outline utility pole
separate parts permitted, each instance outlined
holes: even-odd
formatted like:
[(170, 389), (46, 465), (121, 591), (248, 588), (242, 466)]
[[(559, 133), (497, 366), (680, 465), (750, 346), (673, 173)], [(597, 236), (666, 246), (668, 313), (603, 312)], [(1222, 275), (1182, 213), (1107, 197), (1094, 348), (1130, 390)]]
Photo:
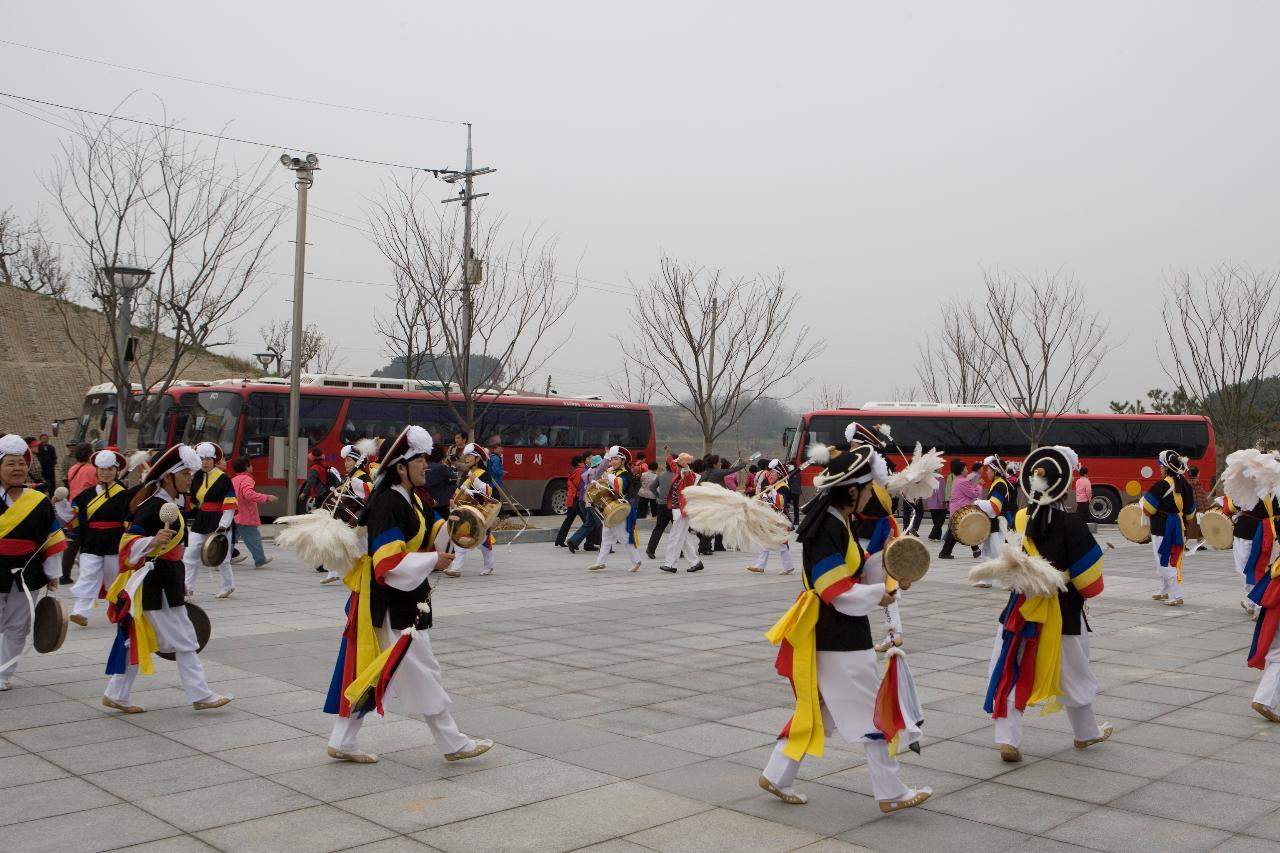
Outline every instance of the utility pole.
[(473, 168), (472, 125), (467, 123), (466, 165), (464, 171), (442, 170), (438, 174), (445, 181), (452, 184), (463, 180), (463, 187), (455, 198), (445, 199), (443, 203), (461, 202), (464, 210), (463, 255), (461, 288), (463, 304), (462, 309), (463, 322), (461, 363), (459, 377), (466, 410), (467, 430), (473, 427), (474, 405), (470, 380), (470, 354), (474, 324), (472, 290), (481, 284), (482, 276), (481, 261), (474, 256), (473, 237), (473, 200), (490, 195), (486, 193), (474, 193), (474, 177), (495, 173), (496, 169), (487, 167), (478, 169)]
[[(704, 409), (703, 424), (710, 423), (711, 419), (710, 409), (714, 408), (715, 378), (715, 345), (718, 328), (718, 302), (716, 293), (713, 289), (711, 300), (711, 336), (709, 344), (709, 351), (707, 385), (707, 394), (703, 405)], [(712, 450), (705, 440), (705, 425), (704, 427), (704, 453), (708, 453)]]
[(552, 378), (549, 374), (547, 378), (545, 397), (551, 396), (551, 386)]
[(283, 154), (280, 159), (282, 165), (295, 172), (295, 186), (298, 191), (298, 200), (295, 245), (294, 291), (293, 295), (290, 385), (288, 416), (287, 475), (285, 490), (285, 504), (291, 514), (296, 511), (296, 498), (299, 486), (300, 472), (297, 452), (300, 429), (300, 384), (303, 329), (303, 302), (305, 267), (307, 193), (314, 181), (314, 173), (318, 168), (318, 156), (309, 153), (304, 159)]

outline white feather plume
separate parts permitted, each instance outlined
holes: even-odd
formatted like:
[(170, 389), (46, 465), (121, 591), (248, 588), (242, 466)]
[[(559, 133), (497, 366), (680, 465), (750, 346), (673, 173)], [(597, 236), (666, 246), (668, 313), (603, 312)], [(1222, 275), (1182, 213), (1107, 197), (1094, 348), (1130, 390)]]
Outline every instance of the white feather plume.
[(977, 564), (968, 572), (968, 579), (971, 584), (981, 581), (996, 583), (1005, 588), (1019, 591), (1029, 598), (1055, 595), (1066, 589), (1063, 573), (1042, 557), (1029, 555), (1022, 550), (1023, 536), (1011, 533), (996, 557)]
[(355, 450), (360, 453), (367, 459), (371, 459), (376, 455), (378, 447), (377, 442), (371, 438), (363, 438), (354, 443)]
[(361, 556), (367, 553), (366, 537), (363, 528), (352, 528), (323, 509), (317, 509), (307, 514), (278, 518), (275, 523), (282, 527), (275, 540), (277, 544), (293, 551), (305, 565), (321, 565), (329, 571), (344, 575)]
[(830, 464), (831, 456), (830, 448), (826, 445), (819, 443), (815, 443), (809, 447), (807, 454), (808, 462), (814, 465), (825, 467)]
[(144, 450), (139, 450), (130, 455), (128, 462), (128, 471), (131, 472), (150, 460), (151, 456), (149, 452)]
[(1251, 509), (1257, 501), (1280, 491), (1280, 460), (1271, 454), (1252, 447), (1236, 451), (1228, 455), (1222, 480), (1224, 494), (1241, 509)]
[(922, 445), (917, 441), (911, 461), (902, 470), (888, 476), (887, 488), (890, 494), (913, 502), (927, 498), (932, 495), (941, 479), (943, 460), (941, 451), (933, 447), (926, 453), (922, 453)]
[(716, 485), (702, 484), (686, 488), (683, 493), (686, 503), (685, 511), (690, 520), (690, 526), (703, 534), (722, 534), (726, 547), (759, 548), (776, 547), (788, 541), (790, 534), (790, 527), (782, 516), (761, 502)]

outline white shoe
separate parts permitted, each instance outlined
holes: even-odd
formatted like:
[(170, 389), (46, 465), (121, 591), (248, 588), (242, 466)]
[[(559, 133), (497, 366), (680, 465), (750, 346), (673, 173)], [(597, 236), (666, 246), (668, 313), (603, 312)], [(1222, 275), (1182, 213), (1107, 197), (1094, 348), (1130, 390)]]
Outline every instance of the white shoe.
[(595, 572), (606, 570), (607, 566), (602, 564), (596, 563), (588, 566), (588, 570)]
[(12, 682), (9, 680), (0, 681), (0, 692), (8, 691), (12, 689)]
[(639, 571), (642, 566), (643, 565), (638, 562), (633, 565), (629, 571), (631, 573), (635, 573)]
[(795, 571), (794, 567), (790, 569), (784, 569), (779, 572), (780, 575), (787, 575), (791, 574)]
[(974, 582), (973, 586), (977, 588), (981, 588), (986, 589), (992, 587), (992, 583), (987, 581)]
[(216, 595), (216, 598), (223, 599), (227, 599), (234, 593), (236, 588), (233, 586), (224, 591), (220, 592)]
[(331, 573), (321, 580), (320, 583), (323, 585), (331, 584), (342, 579), (339, 576)]
[(481, 576), (486, 576), (494, 574), (494, 569), (491, 567), (483, 570), (478, 574)]
[(244, 562), (248, 559), (248, 555), (246, 553), (242, 553), (234, 557), (230, 561), (232, 565), (236, 565), (240, 564)]

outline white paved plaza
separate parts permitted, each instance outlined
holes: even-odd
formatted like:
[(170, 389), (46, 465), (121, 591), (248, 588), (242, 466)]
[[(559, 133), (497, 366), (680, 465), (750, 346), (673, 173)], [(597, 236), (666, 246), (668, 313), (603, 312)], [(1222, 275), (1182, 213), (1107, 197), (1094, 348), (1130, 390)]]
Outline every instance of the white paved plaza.
[(871, 798), (860, 749), (829, 740), (826, 757), (804, 761), (800, 785), (810, 804), (787, 806), (755, 787), (760, 768), (790, 710), (790, 688), (771, 670), (774, 651), (761, 637), (800, 588), (799, 578), (748, 574), (745, 554), (717, 554), (702, 574), (665, 575), (649, 560), (640, 574), (586, 572), (589, 557), (535, 542), (499, 549), (496, 575), (445, 580), (437, 592), (433, 640), (462, 730), (498, 741), (493, 751), (476, 760), (446, 764), (423, 722), (392, 716), (366, 723), (362, 745), (383, 759), (368, 767), (334, 762), (324, 752), (331, 719), (320, 711), (337, 649), (345, 591), (280, 553), (267, 569), (238, 568), (236, 596), (220, 602), (206, 574), (199, 601), (211, 615), (215, 637), (203, 656), (213, 688), (237, 696), (227, 708), (197, 714), (185, 701), (172, 664), (157, 660), (157, 676), (140, 679), (134, 697), (149, 713), (123, 717), (99, 706), (110, 634), (102, 608), (53, 655), (25, 658), (14, 690), (0, 695), (0, 815), (7, 850), (304, 851), (671, 851), (1038, 851), (1260, 851), (1280, 848), (1280, 731), (1248, 708), (1257, 674), (1243, 665), (1250, 630), (1228, 554), (1200, 553), (1186, 559), (1187, 605), (1179, 610), (1153, 603), (1150, 550), (1106, 534), (1106, 591), (1090, 608), (1094, 670), (1102, 685), (1097, 714), (1117, 726), (1113, 741), (1078, 753), (1063, 715), (1029, 715), (1021, 765), (1001, 763), (980, 705), (993, 632), (1004, 593), (967, 587), (968, 553), (940, 562), (903, 602), (908, 649), (926, 711), (924, 752), (902, 757), (905, 781), (936, 791), (925, 807), (885, 817)]

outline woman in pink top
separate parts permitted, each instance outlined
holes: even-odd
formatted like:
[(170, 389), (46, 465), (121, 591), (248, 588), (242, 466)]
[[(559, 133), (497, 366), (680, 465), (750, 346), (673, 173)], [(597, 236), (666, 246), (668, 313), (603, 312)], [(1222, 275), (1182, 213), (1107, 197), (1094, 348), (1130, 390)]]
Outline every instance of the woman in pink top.
[(1088, 508), (1092, 498), (1092, 484), (1087, 475), (1088, 469), (1082, 466), (1075, 481), (1075, 494), (1077, 506), (1077, 512), (1083, 521), (1087, 523), (1093, 521)]
[[(955, 512), (962, 507), (973, 504), (981, 497), (983, 490), (980, 480), (982, 462), (975, 462), (967, 474), (965, 472), (965, 463), (957, 458), (951, 462), (951, 470), (954, 476), (949, 504), (950, 513), (954, 516)], [(940, 559), (953, 559), (952, 552), (957, 542), (949, 525), (943, 540), (942, 549), (938, 555)], [(978, 547), (972, 547), (973, 557), (978, 557), (980, 552)]]
[(259, 511), (260, 504), (278, 501), (276, 497), (261, 493), (256, 490), (256, 484), (249, 471), (249, 460), (242, 456), (232, 460), (231, 465), (233, 474), (231, 482), (236, 496), (237, 506), (234, 518), (233, 537), (243, 542), (253, 557), (255, 568), (260, 568), (271, 562), (272, 558), (265, 555), (259, 529), (261, 522)]

